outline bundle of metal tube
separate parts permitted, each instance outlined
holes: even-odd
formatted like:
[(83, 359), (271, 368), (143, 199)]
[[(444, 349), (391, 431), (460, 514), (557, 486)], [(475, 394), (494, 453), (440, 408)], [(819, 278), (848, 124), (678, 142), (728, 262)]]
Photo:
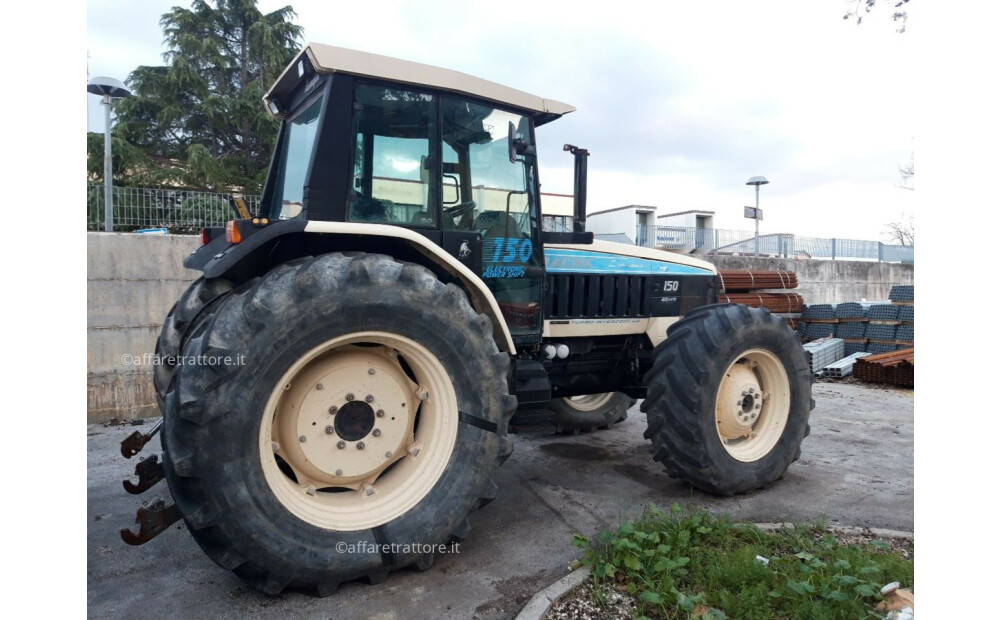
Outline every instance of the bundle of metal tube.
[(789, 289), (798, 287), (798, 281), (795, 272), (782, 270), (763, 270), (757, 271), (745, 269), (743, 270), (723, 270), (718, 273), (721, 283), (720, 290), (724, 292), (741, 292), (765, 289)]
[(777, 313), (801, 313), (804, 305), (804, 300), (802, 296), (796, 293), (720, 293), (719, 298), (719, 303), (737, 303), (753, 307), (762, 307)]
[(914, 348), (873, 355), (855, 361), (853, 373), (860, 380), (877, 383), (885, 383), (902, 386), (913, 387), (914, 383)]
[(856, 352), (833, 363), (822, 368), (822, 374), (829, 377), (842, 378), (851, 375), (855, 362), (860, 358), (872, 355), (866, 352)]
[(844, 357), (844, 340), (836, 338), (827, 338), (829, 339), (818, 340), (805, 344), (804, 347), (811, 372), (814, 374), (821, 374), (823, 368)]

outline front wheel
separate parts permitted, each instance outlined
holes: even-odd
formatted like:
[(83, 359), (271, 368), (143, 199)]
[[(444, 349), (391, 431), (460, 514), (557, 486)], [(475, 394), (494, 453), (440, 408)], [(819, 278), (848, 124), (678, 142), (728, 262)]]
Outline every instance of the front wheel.
[(598, 429), (610, 429), (613, 425), (626, 419), (628, 409), (634, 405), (637, 400), (617, 391), (606, 393), (551, 399), (549, 407), (554, 412), (554, 424), (558, 433), (573, 434), (583, 431), (594, 431)]
[(768, 485), (784, 475), (789, 465), (799, 457), (801, 442), (809, 433), (808, 418), (812, 408), (811, 377), (803, 348), (782, 320), (765, 310), (736, 304), (722, 304), (702, 307), (670, 327), (667, 339), (654, 350), (654, 365), (645, 377), (649, 392), (640, 409), (646, 413), (648, 426), (644, 436), (653, 442), (654, 459), (662, 463), (668, 472), (709, 493), (724, 495), (747, 492)]

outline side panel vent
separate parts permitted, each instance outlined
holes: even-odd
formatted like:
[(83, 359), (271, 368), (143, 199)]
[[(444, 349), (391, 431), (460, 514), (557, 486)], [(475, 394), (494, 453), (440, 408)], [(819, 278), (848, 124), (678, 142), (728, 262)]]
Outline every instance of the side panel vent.
[(585, 318), (628, 318), (649, 316), (647, 298), (647, 278), (640, 276), (618, 275), (586, 275), (561, 274), (547, 276), (546, 296), (547, 318), (556, 319)]

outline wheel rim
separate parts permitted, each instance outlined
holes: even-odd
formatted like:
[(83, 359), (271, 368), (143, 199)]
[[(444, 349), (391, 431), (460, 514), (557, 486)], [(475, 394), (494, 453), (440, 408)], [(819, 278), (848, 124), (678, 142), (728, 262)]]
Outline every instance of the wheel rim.
[(745, 462), (757, 461), (767, 455), (779, 441), (788, 421), (791, 398), (788, 377), (783, 364), (772, 352), (760, 349), (753, 349), (742, 354), (730, 364), (718, 389), (715, 409), (716, 427), (723, 446), (732, 458)]
[(614, 392), (600, 394), (584, 395), (564, 398), (564, 402), (569, 406), (577, 410), (586, 412), (593, 411), (605, 406), (614, 396)]
[(342, 531), (354, 531), (379, 526), (407, 512), (429, 493), (443, 473), (453, 451), (457, 434), (457, 398), (448, 374), (439, 360), (423, 346), (405, 337), (383, 332), (361, 332), (328, 340), (302, 356), (280, 379), (265, 406), (260, 431), (260, 456), (265, 479), (278, 501), (296, 516), (321, 528)]

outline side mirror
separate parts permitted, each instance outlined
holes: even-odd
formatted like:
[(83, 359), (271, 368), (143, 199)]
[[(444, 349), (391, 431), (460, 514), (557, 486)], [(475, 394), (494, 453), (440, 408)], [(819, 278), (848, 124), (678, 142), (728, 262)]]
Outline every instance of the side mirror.
[(513, 122), (508, 122), (508, 148), (509, 158), (512, 163), (516, 163), (520, 161), (517, 157), (518, 155), (531, 156), (536, 156), (536, 151), (535, 147), (515, 138), (516, 130)]
[(513, 122), (508, 122), (508, 149), (509, 159), (511, 163), (515, 163), (518, 161), (516, 157), (515, 134), (516, 130)]

